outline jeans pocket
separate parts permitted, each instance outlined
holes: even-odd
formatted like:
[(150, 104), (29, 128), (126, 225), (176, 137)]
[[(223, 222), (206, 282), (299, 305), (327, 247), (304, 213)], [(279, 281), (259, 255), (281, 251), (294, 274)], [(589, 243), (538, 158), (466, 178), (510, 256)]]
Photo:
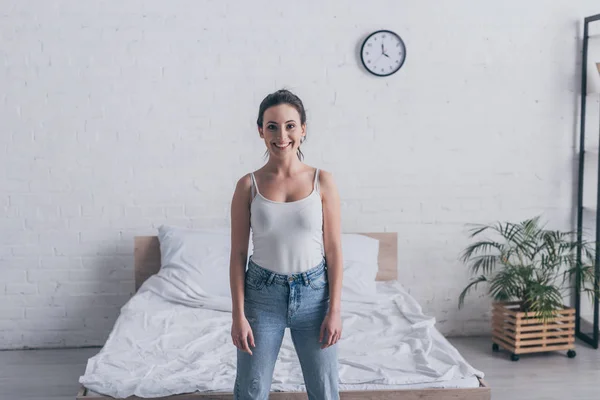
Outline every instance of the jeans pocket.
[(247, 274), (245, 278), (245, 282), (246, 288), (253, 290), (259, 291), (262, 290), (265, 285), (265, 278), (257, 274)]
[(310, 287), (316, 290), (321, 290), (328, 286), (328, 280), (327, 271), (323, 269), (322, 273), (317, 276), (310, 279), (309, 282)]

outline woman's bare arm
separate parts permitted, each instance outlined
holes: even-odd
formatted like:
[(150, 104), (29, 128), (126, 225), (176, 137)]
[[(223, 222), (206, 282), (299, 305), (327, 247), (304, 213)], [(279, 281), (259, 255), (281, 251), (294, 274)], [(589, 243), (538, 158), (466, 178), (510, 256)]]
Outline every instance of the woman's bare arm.
[(250, 226), (250, 190), (251, 180), (249, 175), (245, 175), (237, 183), (232, 200), (231, 209), (231, 243), (230, 266), (230, 285), (232, 297), (232, 309), (234, 318), (244, 316), (244, 290), (245, 270), (248, 254), (248, 249)]
[(340, 200), (337, 188), (332, 173), (321, 170), (319, 175), (320, 187), (323, 205), (323, 228), (325, 257), (327, 262), (330, 294), (330, 312), (340, 312), (341, 304), (341, 296), (343, 273), (343, 265), (341, 241), (341, 221)]

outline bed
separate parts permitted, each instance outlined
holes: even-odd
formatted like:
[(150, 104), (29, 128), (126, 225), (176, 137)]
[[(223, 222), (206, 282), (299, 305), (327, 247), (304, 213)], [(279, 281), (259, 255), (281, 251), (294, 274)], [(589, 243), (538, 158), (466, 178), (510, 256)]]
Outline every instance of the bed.
[[(233, 399), (230, 389), (235, 366), (235, 350), (229, 339), (230, 317), (226, 302), (215, 301), (200, 308), (170, 304), (144, 288), (144, 283), (155, 278), (161, 267), (160, 243), (157, 236), (137, 236), (134, 243), (135, 281), (136, 293), (124, 307), (104, 346), (97, 355), (89, 359), (85, 374), (79, 380), (81, 385), (76, 400), (94, 400), (120, 398), (135, 399), (149, 398), (186, 400), (199, 399)], [(397, 399), (446, 400), (452, 399), (475, 400), (489, 400), (492, 392), (483, 379), (483, 373), (470, 366), (458, 352), (434, 327), (435, 320), (422, 314), (420, 307), (397, 281), (397, 233), (358, 233), (379, 240), (376, 281), (378, 298), (372, 302), (350, 301), (342, 307), (348, 312), (344, 317), (344, 337), (340, 342), (340, 395), (342, 399), (385, 400)], [(283, 371), (274, 377), (270, 399), (283, 400), (297, 400), (306, 398), (299, 367), (287, 333), (275, 368)], [(369, 348), (359, 354), (356, 349), (370, 342)], [(422, 332), (426, 332), (428, 340), (421, 344)], [(119, 384), (111, 382), (111, 374), (119, 380)], [(153, 347), (152, 353), (147, 352), (147, 347)], [(171, 367), (159, 369), (159, 364)], [(377, 341), (368, 340), (377, 335)], [(419, 364), (420, 357), (426, 361)], [(192, 353), (193, 359), (186, 358)]]

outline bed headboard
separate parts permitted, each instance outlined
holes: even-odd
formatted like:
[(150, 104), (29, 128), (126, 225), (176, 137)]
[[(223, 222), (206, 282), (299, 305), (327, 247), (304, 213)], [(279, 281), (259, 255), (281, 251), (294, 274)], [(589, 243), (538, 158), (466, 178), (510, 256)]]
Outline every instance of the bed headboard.
[[(135, 288), (136, 292), (146, 279), (159, 271), (161, 265), (160, 248), (159, 241), (157, 236), (134, 236), (134, 243)], [(376, 232), (374, 233), (357, 233), (380, 240), (378, 260), (379, 270), (376, 279), (377, 281), (397, 280), (397, 232)]]

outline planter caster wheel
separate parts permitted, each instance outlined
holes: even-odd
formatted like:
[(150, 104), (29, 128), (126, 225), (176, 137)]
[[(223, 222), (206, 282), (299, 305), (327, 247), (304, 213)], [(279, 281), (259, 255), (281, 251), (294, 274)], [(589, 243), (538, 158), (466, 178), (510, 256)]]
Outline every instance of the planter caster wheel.
[(498, 344), (494, 343), (492, 345), (492, 349), (494, 352), (498, 352), (499, 351), (499, 347)]
[(519, 361), (520, 357), (518, 356), (520, 355), (514, 354), (511, 355), (511, 360), (515, 362), (518, 361)]
[(576, 355), (576, 354), (575, 350), (570, 350), (567, 352), (567, 356), (570, 358), (574, 358)]

